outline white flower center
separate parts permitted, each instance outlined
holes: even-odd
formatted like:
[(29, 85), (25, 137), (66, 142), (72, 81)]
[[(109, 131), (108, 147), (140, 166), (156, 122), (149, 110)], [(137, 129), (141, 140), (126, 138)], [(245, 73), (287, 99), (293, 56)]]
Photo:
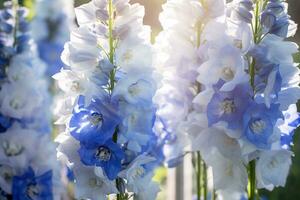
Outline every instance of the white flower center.
[(21, 100), (20, 99), (16, 97), (17, 98), (12, 99), (9, 103), (9, 104), (13, 109), (17, 110), (23, 107), (25, 105), (23, 105)]
[(252, 131), (256, 134), (259, 134), (263, 132), (266, 127), (266, 125), (265, 121), (264, 121), (260, 119), (261, 120), (255, 120), (255, 121), (251, 123), (250, 127)]
[(132, 175), (132, 177), (134, 180), (139, 178), (145, 174), (145, 169), (143, 167), (139, 166), (140, 167), (137, 167), (134, 171)]
[(101, 187), (103, 185), (103, 181), (99, 180), (101, 179), (95, 178), (90, 178), (89, 181), (89, 186), (94, 187)]
[(221, 78), (225, 81), (231, 81), (234, 77), (235, 72), (234, 71), (231, 67), (224, 67), (223, 69), (222, 67)]
[(80, 83), (77, 81), (72, 81), (70, 89), (72, 92), (79, 92), (80, 90)]
[(39, 195), (39, 187), (38, 189), (37, 185), (31, 185), (33, 184), (29, 185), (26, 192), (27, 196), (31, 199), (35, 199), (35, 197)]
[(137, 96), (142, 92), (142, 88), (138, 86), (140, 85), (137, 83), (133, 83), (135, 84), (130, 85), (128, 89), (128, 92), (133, 96)]
[(271, 170), (277, 167), (279, 165), (277, 164), (281, 164), (280, 163), (277, 159), (273, 157), (272, 160), (269, 161), (267, 166), (269, 170), (270, 169)]
[(236, 108), (234, 104), (234, 101), (229, 99), (225, 99), (222, 103), (221, 101), (221, 110), (226, 114), (230, 114), (234, 112), (235, 112)]
[(12, 180), (12, 178), (14, 175), (12, 168), (8, 167), (9, 166), (0, 165), (0, 176), (7, 182), (11, 182)]
[(96, 156), (100, 161), (105, 161), (105, 162), (110, 160), (111, 156), (111, 152), (108, 148), (104, 147), (100, 147), (97, 149)]
[(24, 148), (24, 147), (18, 144), (12, 143), (7, 142), (9, 141), (5, 141), (2, 143), (2, 147), (7, 157), (8, 155), (8, 157), (17, 156), (19, 155), (23, 152)]
[(234, 173), (233, 172), (233, 165), (232, 164), (228, 164), (225, 169), (225, 174), (230, 177), (233, 177)]
[(243, 45), (242, 40), (235, 39), (234, 42), (234, 46), (240, 49), (244, 48), (243, 47)]
[(129, 63), (130, 61), (133, 57), (133, 53), (131, 49), (128, 49), (122, 56), (122, 61), (126, 63)]
[(91, 114), (89, 118), (90, 123), (94, 126), (100, 126), (101, 128), (103, 121), (103, 115), (99, 113), (95, 112)]

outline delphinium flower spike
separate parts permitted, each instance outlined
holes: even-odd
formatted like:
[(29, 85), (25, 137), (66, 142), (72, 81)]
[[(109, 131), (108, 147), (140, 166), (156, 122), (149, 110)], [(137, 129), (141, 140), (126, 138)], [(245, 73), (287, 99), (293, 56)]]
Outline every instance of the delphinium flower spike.
[(47, 95), (48, 97), (47, 82), (44, 75), (45, 66), (38, 58), (34, 44), (28, 33), (29, 26), (25, 18), (27, 13), (26, 9), (19, 6), (17, 1), (8, 1), (4, 3), (4, 9), (0, 10), (0, 65), (1, 69), (0, 94), (0, 199), (60, 199), (60, 168), (56, 158), (56, 148), (53, 142), (51, 142), (50, 129), (50, 121), (48, 116)]
[(33, 39), (36, 41), (40, 58), (47, 64), (47, 68), (46, 73), (50, 77), (56, 73), (58, 73), (63, 64), (60, 58), (60, 56), (63, 50), (65, 42), (69, 41), (70, 30), (75, 24), (74, 14), (73, 10), (74, 6), (74, 0), (37, 0), (34, 5), (35, 15), (31, 24), (31, 28)]
[[(167, 142), (164, 146), (164, 153), (166, 157), (166, 162), (169, 167), (175, 166), (181, 161), (185, 154), (192, 151), (194, 157), (193, 161), (196, 171), (195, 182), (197, 182), (197, 199), (208, 198), (206, 164), (202, 161), (199, 149), (195, 148), (188, 148), (192, 141), (207, 124), (204, 114), (199, 112), (200, 107), (194, 105), (193, 100), (199, 92), (204, 90), (197, 80), (198, 68), (207, 58), (205, 51), (209, 43), (205, 42), (219, 33), (217, 29), (212, 35), (205, 34), (205, 30), (212, 25), (213, 22), (225, 14), (225, 1), (221, 0), (169, 0), (163, 6), (163, 11), (160, 16), (160, 20), (163, 30), (156, 39), (156, 59), (157, 73), (160, 74), (159, 81), (161, 84), (155, 96), (155, 101), (158, 106), (156, 125), (156, 132)], [(207, 78), (215, 78), (213, 74)], [(203, 194), (200, 193), (203, 189)]]
[(150, 43), (150, 28), (143, 25), (144, 8), (137, 4), (130, 5), (128, 0), (93, 0), (88, 3), (76, 8), (75, 12), (79, 26), (71, 32), (70, 42), (66, 43), (62, 56), (62, 60), (67, 66), (54, 76), (60, 87), (65, 93), (65, 97), (59, 101), (61, 115), (57, 123), (66, 124), (66, 130), (58, 136), (57, 140), (60, 144), (58, 149), (60, 158), (67, 161), (74, 173), (75, 179), (75, 198), (106, 199), (108, 195), (116, 194), (118, 200), (128, 199), (130, 195), (134, 195), (136, 199), (154, 200), (159, 187), (152, 180), (153, 170), (157, 163), (155, 148), (157, 144), (155, 135), (152, 130), (155, 117), (155, 109), (152, 100), (156, 87), (153, 77), (152, 58), (152, 51)]
[[(223, 16), (223, 20), (215, 20), (205, 31), (207, 35), (207, 60), (199, 67), (197, 81), (205, 88), (194, 100), (195, 105), (206, 115), (207, 127), (194, 139), (193, 146), (198, 147), (206, 163), (212, 167), (214, 185), (221, 199), (240, 199), (247, 189), (247, 178), (249, 182), (248, 198), (252, 200), (256, 198), (256, 188), (264, 188), (270, 190), (276, 187), (285, 185), (286, 180), (291, 162), (292, 153), (290, 148), (294, 131), (299, 125), (299, 116), (295, 104), (300, 97), (299, 78), (299, 70), (293, 60), (293, 54), (298, 51), (298, 46), (292, 42), (285, 41), (286, 38), (295, 34), (296, 26), (287, 13), (287, 3), (283, 1), (271, 0), (235, 0), (226, 5), (226, 15)], [(201, 122), (196, 120), (194, 124)]]

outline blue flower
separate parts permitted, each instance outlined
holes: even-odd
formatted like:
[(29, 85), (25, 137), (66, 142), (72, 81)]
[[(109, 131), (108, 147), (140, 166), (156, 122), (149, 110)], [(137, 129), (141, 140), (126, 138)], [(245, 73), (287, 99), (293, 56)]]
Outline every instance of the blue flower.
[(116, 178), (122, 167), (121, 162), (125, 157), (125, 155), (123, 151), (119, 146), (119, 145), (115, 143), (111, 140), (104, 141), (97, 138), (93, 138), (93, 143), (92, 143), (88, 145), (81, 144), (79, 151), (78, 150), (82, 163), (88, 166), (100, 166), (110, 180), (114, 180)]
[(74, 109), (72, 117), (69, 124), (71, 135), (76, 139), (83, 143), (90, 143), (90, 138), (94, 137), (104, 141), (112, 137), (118, 124), (120, 123), (120, 119), (116, 112), (116, 105), (113, 104), (106, 99), (98, 100), (100, 99), (93, 99), (89, 106), (85, 107), (85, 100), (84, 96), (79, 96), (78, 103)]
[(242, 123), (241, 121), (243, 114), (251, 101), (251, 95), (252, 91), (249, 84), (241, 84), (237, 85), (233, 91), (225, 92), (218, 90), (222, 84), (219, 80), (219, 83), (215, 85), (215, 92), (207, 106), (207, 114), (209, 127), (218, 122), (223, 121), (228, 122), (228, 128), (233, 129), (238, 129), (242, 128)]
[(289, 27), (295, 23), (290, 20), (290, 16), (286, 13), (286, 7), (284, 3), (280, 1), (277, 1), (273, 0), (275, 1), (270, 1), (267, 5), (265, 10), (262, 12), (261, 17), (261, 23), (263, 28), (263, 32), (273, 34), (284, 38), (288, 36), (289, 34)]
[(253, 16), (252, 12), (253, 8), (253, 2), (250, 0), (241, 0), (237, 1), (233, 11), (233, 16), (235, 19), (243, 21), (247, 23), (251, 23), (252, 21)]
[(58, 43), (53, 42), (53, 41), (42, 40), (38, 42), (38, 46), (39, 54), (41, 59), (48, 64), (48, 66), (46, 74), (50, 76), (51, 76), (59, 72), (60, 68), (64, 66), (60, 58), (60, 56), (63, 50), (63, 45)]
[(280, 92), (282, 85), (283, 79), (280, 73), (279, 69), (280, 65), (275, 63), (273, 63), (267, 58), (270, 50), (269, 49), (265, 44), (258, 44), (260, 45), (256, 45), (253, 49), (249, 51), (249, 55), (250, 55), (254, 58), (255, 58), (256, 63), (255, 68), (256, 72), (255, 73), (255, 91), (258, 93), (264, 93), (265, 103), (269, 106), (271, 102), (271, 100), (277, 100), (278, 96), (279, 91)]
[(30, 48), (30, 36), (28, 32), (28, 23), (26, 20), (26, 15), (27, 13), (25, 8), (20, 7), (17, 11), (18, 17), (17, 32), (17, 36), (15, 39), (13, 32), (15, 28), (14, 19), (12, 8), (12, 3), (7, 1), (4, 5), (4, 9), (0, 11), (0, 78), (5, 78), (5, 69), (9, 64), (11, 57), (18, 53), (22, 53), (23, 52)]
[(33, 200), (31, 199), (40, 200), (51, 200), (53, 199), (52, 188), (52, 171), (48, 171), (43, 174), (39, 176), (35, 176), (35, 174), (32, 168), (30, 168), (22, 175), (13, 177), (13, 182), (12, 189), (13, 199), (16, 200)]
[(263, 149), (269, 149), (271, 146), (270, 137), (273, 133), (273, 128), (279, 118), (283, 118), (283, 114), (279, 110), (279, 104), (271, 104), (270, 108), (267, 108), (265, 104), (257, 104), (253, 103), (246, 111), (243, 117), (243, 129), (244, 135), (248, 140), (250, 142), (256, 146), (257, 147)]
[(0, 115), (0, 134), (6, 132), (6, 130), (12, 126), (13, 120), (10, 118), (6, 116), (3, 116), (1, 113)]
[(295, 131), (300, 125), (300, 113), (297, 113), (298, 117), (287, 125), (291, 128), (287, 129), (289, 130), (289, 133), (282, 134), (281, 137), (281, 143), (282, 147), (287, 148), (285, 147), (290, 148), (293, 144), (293, 142)]

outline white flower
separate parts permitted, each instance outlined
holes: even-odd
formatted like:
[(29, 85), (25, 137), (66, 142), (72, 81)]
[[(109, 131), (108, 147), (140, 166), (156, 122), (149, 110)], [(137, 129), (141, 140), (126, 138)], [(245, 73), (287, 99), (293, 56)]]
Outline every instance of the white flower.
[(225, 45), (218, 49), (214, 52), (209, 55), (210, 59), (206, 62), (201, 65), (198, 70), (199, 74), (197, 80), (206, 86), (211, 86), (217, 83), (220, 79), (226, 82), (221, 89), (223, 91), (230, 91), (234, 89), (236, 85), (248, 81), (248, 76), (245, 72), (246, 67), (247, 69), (246, 63), (243, 58), (243, 56), (239, 49), (231, 45)]
[(63, 91), (72, 97), (72, 96), (76, 98), (79, 95), (84, 95), (86, 98), (87, 103), (89, 103), (93, 97), (100, 97), (104, 94), (104, 90), (100, 87), (102, 86), (97, 84), (93, 79), (95, 78), (91, 76), (98, 75), (97, 70), (92, 71), (96, 74), (92, 74), (78, 73), (70, 70), (66, 70), (62, 69), (61, 72), (54, 75), (53, 78), (58, 81), (58, 85), (62, 91)]
[(75, 197), (78, 199), (87, 199), (85, 198), (96, 200), (105, 200), (107, 199), (107, 195), (117, 193), (117, 190), (113, 181), (109, 181), (103, 174), (101, 168), (97, 168), (84, 166), (83, 165), (81, 166), (77, 166), (77, 167), (73, 169), (75, 177), (76, 177), (75, 192)]
[(213, 179), (214, 185), (217, 190), (227, 190), (235, 192), (244, 192), (247, 186), (247, 178), (248, 176), (246, 168), (242, 160), (238, 160), (238, 159), (234, 161), (222, 156), (218, 151), (214, 151), (216, 152), (211, 156), (212, 161), (211, 164), (208, 164), (212, 167), (213, 173)]
[(148, 105), (152, 100), (153, 95), (154, 97), (155, 87), (154, 82), (149, 78), (148, 77), (137, 74), (133, 71), (132, 71), (125, 77), (120, 79), (117, 84), (114, 90), (113, 94), (113, 98), (116, 98), (123, 99), (127, 102), (132, 105), (134, 105), (142, 103)]
[[(143, 165), (145, 165), (155, 161), (156, 159), (153, 157), (151, 157), (143, 154), (139, 156), (133, 161), (131, 163), (127, 168), (126, 170), (120, 172), (119, 176), (124, 178), (127, 180), (127, 184), (128, 184), (131, 191), (131, 192), (135, 193), (139, 193), (144, 191), (144, 187), (142, 181), (144, 181), (144, 178), (149, 176), (148, 175), (147, 169), (145, 169)], [(150, 180), (151, 182), (151, 177)]]
[(152, 181), (153, 173), (146, 170), (144, 166), (144, 165), (148, 164), (156, 160), (155, 158), (145, 155), (141, 154), (143, 155), (138, 156), (128, 167), (127, 169), (121, 172), (120, 171), (120, 176), (125, 178), (127, 180), (127, 184), (130, 191), (131, 192), (135, 193), (136, 198), (139, 200), (151, 200), (155, 199), (158, 192), (159, 192), (159, 188), (158, 184)]
[(256, 164), (256, 176), (258, 183), (258, 188), (265, 188), (269, 190), (273, 190), (274, 187), (283, 186), (285, 185), (287, 176), (288, 176), (289, 171), (291, 163), (291, 158), (292, 154), (290, 151), (284, 150), (279, 150), (275, 151), (265, 151), (261, 152), (259, 159)]
[(39, 108), (40, 108), (43, 98), (42, 94), (40, 93), (41, 91), (36, 90), (33, 88), (28, 87), (24, 84), (22, 88), (19, 83), (6, 83), (1, 86), (0, 97), (1, 101), (0, 108), (3, 114), (17, 119), (28, 118), (34, 117), (34, 112)]
[(94, 46), (72, 42), (69, 42), (65, 44), (65, 47), (61, 57), (62, 60), (66, 65), (71, 66), (72, 70), (82, 71), (89, 70), (96, 67), (97, 66), (100, 59), (101, 51), (102, 50), (95, 45)]
[[(119, 67), (126, 72), (131, 73), (128, 71), (132, 68), (135, 68), (141, 70), (139, 71), (143, 70), (143, 72), (151, 70), (152, 60), (152, 50), (150, 45), (148, 44), (144, 44), (142, 39), (137, 38), (132, 36), (127, 38), (125, 39), (127, 40), (120, 41), (116, 49), (115, 56), (116, 60), (115, 61), (117, 66)], [(143, 68), (139, 67), (141, 66), (145, 66)], [(148, 56), (143, 56), (146, 55)]]
[(295, 43), (287, 41), (284, 41), (283, 38), (277, 36), (275, 35), (269, 34), (262, 40), (263, 41), (259, 44), (266, 47), (267, 49), (268, 54), (267, 55), (267, 59), (274, 63), (293, 63), (293, 54), (294, 54), (298, 52), (298, 45)]

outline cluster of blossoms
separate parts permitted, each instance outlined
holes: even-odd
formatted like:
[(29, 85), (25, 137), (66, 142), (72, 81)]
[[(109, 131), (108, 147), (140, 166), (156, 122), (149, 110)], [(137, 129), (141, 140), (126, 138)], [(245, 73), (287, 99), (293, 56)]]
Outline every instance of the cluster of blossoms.
[(46, 74), (51, 76), (58, 72), (63, 65), (61, 61), (60, 56), (63, 50), (64, 44), (69, 40), (70, 30), (75, 21), (74, 20), (73, 6), (74, 2), (73, 0), (37, 0), (35, 3), (36, 14), (31, 24), (32, 35), (34, 40), (36, 41), (40, 58), (48, 65), (47, 67)]
[[(170, 139), (175, 141), (175, 145), (184, 147), (189, 145), (192, 151), (200, 151), (203, 159), (212, 169), (214, 186), (221, 199), (240, 199), (242, 194), (246, 191), (248, 178), (247, 165), (252, 189), (248, 197), (253, 199), (253, 186), (270, 190), (278, 186), (284, 186), (291, 162), (292, 153), (290, 149), (292, 143), (294, 130), (299, 126), (299, 115), (295, 104), (300, 97), (299, 78), (299, 70), (293, 60), (293, 54), (298, 51), (298, 46), (294, 43), (285, 41), (286, 38), (294, 35), (297, 27), (287, 14), (287, 3), (279, 0), (235, 0), (227, 4), (223, 1), (191, 1), (169, 0), (165, 6), (161, 19), (164, 30), (161, 37), (157, 42), (157, 46), (164, 52), (159, 54), (158, 60), (163, 69), (162, 87), (158, 90), (157, 101), (160, 106), (158, 117), (162, 123), (158, 124), (163, 136), (171, 132), (176, 134)], [(212, 17), (205, 17), (205, 25), (200, 26), (200, 33), (196, 28), (203, 23), (201, 16), (205, 14), (205, 9), (211, 9), (209, 13)], [(180, 50), (175, 52), (170, 49), (175, 47)], [(178, 157), (177, 151), (173, 157)], [(198, 46), (194, 45), (198, 39)], [(195, 39), (198, 34), (199, 38)]]
[(160, 21), (164, 30), (156, 37), (155, 52), (155, 65), (157, 68), (158, 80), (160, 86), (155, 96), (155, 101), (158, 107), (156, 125), (156, 131), (166, 143), (163, 150), (168, 166), (176, 166), (181, 160), (185, 148), (189, 143), (187, 132), (184, 130), (193, 124), (193, 118), (197, 118), (198, 115), (194, 107), (193, 100), (201, 88), (197, 81), (197, 70), (203, 61), (204, 50), (201, 44), (201, 32), (210, 20), (217, 18), (224, 14), (224, 9), (225, 3), (221, 0), (216, 0), (205, 1), (205, 5), (197, 0), (169, 0), (163, 6), (163, 11), (160, 16)]
[(137, 4), (130, 5), (128, 0), (94, 0), (75, 9), (76, 16), (79, 27), (71, 31), (70, 42), (66, 43), (65, 48), (62, 54), (62, 59), (66, 66), (58, 73), (54, 77), (65, 94), (58, 103), (60, 114), (57, 124), (66, 124), (65, 132), (60, 134), (56, 140), (59, 144), (59, 158), (65, 161), (73, 171), (75, 179), (75, 198), (106, 199), (108, 195), (116, 195), (118, 199), (127, 199), (130, 195), (134, 195), (136, 199), (150, 200), (154, 199), (159, 187), (152, 181), (153, 171), (158, 162), (157, 140), (153, 130), (156, 110), (152, 101), (156, 88), (153, 78), (152, 59), (152, 49), (150, 43), (150, 28), (143, 25), (144, 8)]
[(59, 165), (56, 161), (56, 152), (55, 145), (51, 143), (49, 114), (47, 104), (48, 92), (47, 90), (48, 86), (44, 76), (45, 66), (39, 59), (35, 51), (35, 47), (29, 35), (29, 25), (26, 21), (27, 9), (19, 7), (17, 2), (8, 1), (4, 3), (4, 9), (0, 11), (0, 68), (1, 72), (0, 91), (0, 199), (57, 199), (60, 193), (59, 189), (60, 185)]

